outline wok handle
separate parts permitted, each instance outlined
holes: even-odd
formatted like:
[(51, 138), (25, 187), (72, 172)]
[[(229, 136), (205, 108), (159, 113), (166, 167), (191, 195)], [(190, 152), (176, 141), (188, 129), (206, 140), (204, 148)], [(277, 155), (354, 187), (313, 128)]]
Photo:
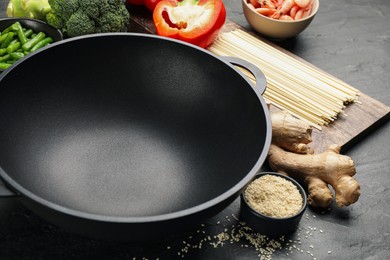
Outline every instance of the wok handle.
[[(223, 56), (222, 59), (232, 64), (243, 68), (247, 70), (251, 73), (252, 73), (255, 78), (256, 81), (255, 86), (255, 90), (260, 91), (261, 95), (265, 92), (267, 83), (266, 80), (265, 76), (261, 70), (258, 67), (251, 63), (247, 61), (240, 58), (229, 56)], [(240, 73), (245, 77), (246, 77), (241, 71), (237, 70)]]
[(0, 198), (7, 197), (14, 197), (19, 196), (16, 193), (7, 188), (1, 179), (0, 180)]

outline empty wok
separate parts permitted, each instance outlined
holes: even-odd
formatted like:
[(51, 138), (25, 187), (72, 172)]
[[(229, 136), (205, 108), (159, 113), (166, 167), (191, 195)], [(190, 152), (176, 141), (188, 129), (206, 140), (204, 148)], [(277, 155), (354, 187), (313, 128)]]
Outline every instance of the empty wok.
[(0, 76), (0, 176), (5, 185), (2, 189), (3, 195), (17, 196), (28, 208), (51, 223), (81, 234), (96, 238), (130, 241), (152, 239), (193, 228), (203, 220), (218, 213), (235, 199), (259, 170), (265, 160), (271, 140), (271, 127), (267, 107), (261, 95), (265, 89), (265, 79), (261, 72), (249, 64), (244, 64), (257, 78), (256, 87), (233, 65), (245, 62), (231, 58), (220, 58), (203, 49), (181, 42), (151, 35), (124, 33), (111, 33), (78, 37), (55, 43), (38, 51), (19, 62)]

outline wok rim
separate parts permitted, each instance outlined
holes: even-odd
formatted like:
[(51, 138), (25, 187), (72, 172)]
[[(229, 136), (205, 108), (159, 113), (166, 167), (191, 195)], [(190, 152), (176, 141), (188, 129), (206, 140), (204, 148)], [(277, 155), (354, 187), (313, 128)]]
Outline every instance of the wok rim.
[(94, 221), (114, 223), (128, 223), (128, 224), (161, 222), (173, 220), (200, 213), (217, 206), (232, 198), (237, 198), (242, 191), (259, 171), (266, 159), (271, 142), (272, 130), (268, 108), (260, 90), (255, 88), (251, 81), (239, 70), (234, 67), (234, 65), (226, 61), (209, 51), (194, 45), (178, 40), (161, 36), (148, 34), (136, 33), (126, 32), (128, 33), (105, 33), (86, 35), (67, 39), (56, 42), (40, 49), (21, 60), (15, 63), (12, 67), (5, 71), (0, 76), (0, 82), (23, 62), (40, 53), (50, 48), (69, 42), (90, 38), (101, 37), (120, 36), (143, 37), (156, 39), (164, 41), (169, 41), (196, 49), (209, 55), (223, 63), (229, 67), (235, 72), (239, 74), (243, 79), (255, 93), (264, 111), (265, 127), (265, 139), (262, 150), (256, 162), (251, 169), (239, 182), (221, 194), (207, 201), (192, 207), (181, 210), (163, 214), (142, 216), (120, 216), (89, 213), (84, 211), (73, 209), (69, 207), (60, 205), (47, 199), (37, 195), (21, 185), (5, 172), (0, 164), (0, 179), (4, 180), (8, 187), (15, 192), (16, 196), (25, 197), (43, 206), (60, 213), (75, 217)]

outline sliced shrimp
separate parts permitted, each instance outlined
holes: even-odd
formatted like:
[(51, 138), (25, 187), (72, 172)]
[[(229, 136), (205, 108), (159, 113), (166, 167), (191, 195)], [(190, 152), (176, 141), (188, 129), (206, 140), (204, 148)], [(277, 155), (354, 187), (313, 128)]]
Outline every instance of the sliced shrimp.
[(290, 16), (295, 19), (296, 13), (297, 13), (299, 9), (301, 9), (298, 5), (294, 5), (291, 9), (290, 12)]
[(251, 3), (247, 3), (247, 6), (251, 9), (255, 10), (256, 9)]
[(256, 8), (255, 11), (262, 15), (270, 17), (271, 16), (276, 12), (276, 9), (268, 8)]
[(299, 10), (296, 14), (294, 18), (296, 20), (303, 19), (307, 17), (311, 14), (312, 7), (312, 3), (310, 3), (307, 7), (299, 9)]
[(284, 0), (275, 0), (274, 3), (275, 7), (277, 8), (283, 4)]
[(294, 17), (295, 20), (299, 20), (303, 18), (304, 9), (300, 8), (296, 13)]
[(304, 8), (308, 6), (312, 1), (313, 0), (294, 0), (295, 4), (302, 8)]
[(281, 15), (288, 14), (291, 9), (294, 5), (294, 0), (285, 0), (283, 3), (271, 17), (271, 18), (278, 19)]
[(269, 8), (276, 9), (276, 8), (272, 0), (259, 0), (260, 6), (262, 8)]
[(260, 7), (260, 2), (257, 0), (249, 0), (248, 3), (253, 5), (254, 8), (260, 8), (261, 6)]
[(304, 10), (302, 16), (301, 20), (302, 19), (305, 18), (309, 16), (311, 12), (311, 10)]
[(293, 21), (294, 20), (291, 16), (287, 15), (281, 15), (279, 18), (279, 20), (289, 21)]
[(311, 13), (313, 6), (313, 2), (312, 0), (306, 8), (305, 6), (305, 11), (309, 11), (309, 15)]

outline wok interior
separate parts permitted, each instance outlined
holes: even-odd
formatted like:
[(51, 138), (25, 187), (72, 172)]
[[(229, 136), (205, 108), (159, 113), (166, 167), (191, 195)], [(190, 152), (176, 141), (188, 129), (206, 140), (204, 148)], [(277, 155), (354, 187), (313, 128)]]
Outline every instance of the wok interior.
[(85, 38), (60, 44), (35, 55), (20, 64), (1, 80), (0, 100), (0, 165), (9, 176), (27, 190), (51, 202), (71, 209), (94, 214), (113, 216), (150, 216), (170, 213), (190, 208), (211, 200), (232, 188), (245, 177), (255, 164), (262, 152), (266, 134), (265, 113), (257, 97), (247, 82), (231, 68), (211, 55), (191, 47), (162, 39), (124, 35)]

